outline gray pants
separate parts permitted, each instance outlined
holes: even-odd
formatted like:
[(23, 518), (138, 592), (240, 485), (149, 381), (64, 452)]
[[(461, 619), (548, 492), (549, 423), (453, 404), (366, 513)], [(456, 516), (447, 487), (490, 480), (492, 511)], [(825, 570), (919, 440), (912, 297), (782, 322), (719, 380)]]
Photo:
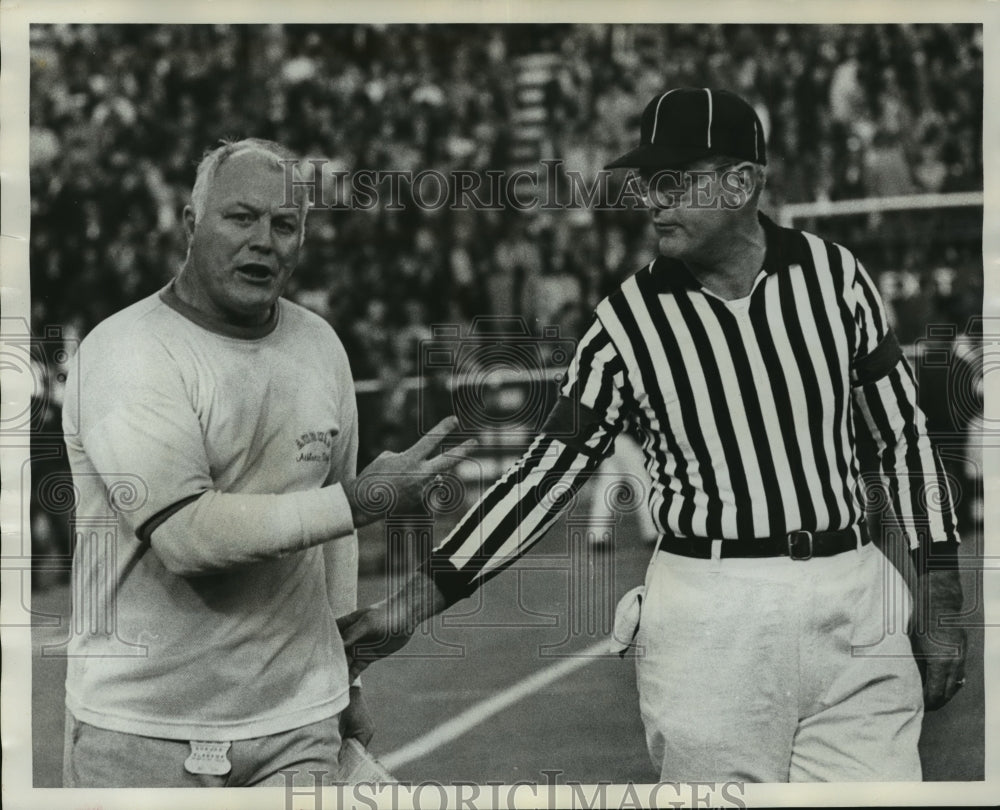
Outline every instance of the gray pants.
[(338, 778), (338, 757), (341, 744), (338, 716), (289, 731), (263, 737), (233, 741), (226, 755), (231, 765), (230, 773), (219, 776), (190, 772), (184, 767), (193, 749), (188, 741), (154, 738), (112, 731), (81, 722), (67, 710), (63, 770), (63, 786), (76, 788), (163, 787), (303, 786), (308, 788), (335, 783)]
[(658, 552), (649, 569), (638, 635), (637, 672), (640, 703), (650, 755), (663, 781), (819, 782), (824, 781), (920, 781), (921, 771), (917, 748), (923, 715), (922, 685), (906, 633), (912, 600), (904, 580), (878, 549), (871, 545), (831, 557), (798, 562), (787, 558), (700, 560)]

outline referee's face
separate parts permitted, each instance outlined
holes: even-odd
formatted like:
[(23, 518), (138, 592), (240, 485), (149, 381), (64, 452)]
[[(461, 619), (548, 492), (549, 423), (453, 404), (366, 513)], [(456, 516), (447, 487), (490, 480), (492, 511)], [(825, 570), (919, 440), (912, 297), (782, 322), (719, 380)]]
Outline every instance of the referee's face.
[(740, 184), (741, 175), (733, 170), (733, 164), (720, 163), (718, 159), (707, 158), (689, 164), (682, 169), (644, 170), (638, 177), (638, 184), (658, 237), (659, 252), (666, 257), (698, 262), (710, 262), (736, 215), (750, 203)]
[(195, 307), (224, 321), (244, 325), (264, 323), (270, 316), (272, 306), (281, 294), (298, 261), (300, 245), (300, 214), (297, 208), (285, 206), (284, 173), (273, 155), (258, 150), (236, 154), (219, 167), (208, 189), (204, 211), (197, 222), (189, 206), (184, 213), (191, 240), (189, 256), (183, 271), (184, 290)]

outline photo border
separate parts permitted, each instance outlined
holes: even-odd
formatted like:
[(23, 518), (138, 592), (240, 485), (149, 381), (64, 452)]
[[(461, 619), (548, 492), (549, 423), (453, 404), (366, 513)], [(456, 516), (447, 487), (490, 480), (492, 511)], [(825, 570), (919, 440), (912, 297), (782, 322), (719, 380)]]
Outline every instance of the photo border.
[[(374, 0), (336, 8), (324, 2), (238, 3), (227, 0), (139, 3), (108, 0), (75, 3), (64, 0), (0, 1), (0, 111), (0, 176), (3, 180), (0, 264), (4, 329), (11, 329), (18, 319), (30, 325), (28, 129), (29, 24), (49, 22), (129, 23), (299, 22), (304, 23), (526, 22), (775, 23), (981, 22), (984, 27), (984, 101), (1000, 97), (1000, 4), (977, 0), (899, 1), (832, 0), (795, 3), (766, 1), (705, 3), (492, 1), (406, 3)], [(32, 785), (31, 706), (31, 628), (11, 623), (26, 610), (21, 592), (22, 571), (4, 569), (0, 626), (3, 650), (2, 686), (3, 796), (7, 808), (124, 808), (233, 807), (285, 810), (285, 790), (280, 788), (206, 790), (95, 790), (35, 789)], [(984, 571), (985, 618), (984, 679), (986, 690), (985, 780), (980, 783), (746, 785), (744, 797), (749, 806), (993, 805), (1000, 794), (1000, 761), (997, 757), (997, 709), (1000, 686), (1000, 646), (997, 641), (1000, 618), (1000, 576)], [(1000, 317), (1000, 229), (987, 223), (1000, 223), (1000, 103), (984, 103), (984, 317)], [(20, 471), (29, 459), (27, 436), (0, 436), (2, 491), (0, 495), (0, 520), (4, 557), (24, 548), (29, 516), (21, 514)], [(1000, 459), (986, 455), (984, 541), (986, 553), (1000, 554), (995, 536), (1000, 502)], [(2, 413), (20, 413), (31, 395), (30, 381), (4, 374)], [(993, 374), (987, 381), (986, 410), (1000, 399), (1000, 378)], [(607, 790), (608, 803), (631, 801), (626, 785)], [(517, 806), (548, 806), (522, 790), (515, 797)], [(570, 800), (569, 787), (555, 788), (555, 806)], [(652, 786), (635, 786), (632, 796), (647, 800)], [(334, 787), (324, 792), (324, 806), (336, 807)], [(409, 806), (406, 790), (397, 792), (398, 806)], [(450, 803), (457, 799), (460, 786), (447, 789)], [(431, 806), (441, 806), (436, 795)]]

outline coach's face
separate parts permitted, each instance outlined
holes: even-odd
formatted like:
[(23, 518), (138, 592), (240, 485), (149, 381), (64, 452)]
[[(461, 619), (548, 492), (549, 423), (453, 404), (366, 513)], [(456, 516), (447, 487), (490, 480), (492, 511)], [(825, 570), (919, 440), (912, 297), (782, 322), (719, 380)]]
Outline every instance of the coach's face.
[(707, 158), (687, 165), (681, 170), (644, 171), (639, 176), (639, 184), (658, 238), (659, 252), (664, 256), (697, 263), (710, 262), (736, 217), (746, 215), (746, 206), (750, 205), (746, 184), (747, 177), (738, 164), (721, 162)]
[(204, 213), (197, 220), (190, 206), (183, 211), (190, 242), (189, 256), (179, 279), (181, 296), (198, 309), (229, 322), (244, 325), (265, 323), (298, 261), (301, 242), (299, 210), (285, 205), (284, 173), (273, 156), (257, 150), (235, 154), (219, 167), (207, 191)]

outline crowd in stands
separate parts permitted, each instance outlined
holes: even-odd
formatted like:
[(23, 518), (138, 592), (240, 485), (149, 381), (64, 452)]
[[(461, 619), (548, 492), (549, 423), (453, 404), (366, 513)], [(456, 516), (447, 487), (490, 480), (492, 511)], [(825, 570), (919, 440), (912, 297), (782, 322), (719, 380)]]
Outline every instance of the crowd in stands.
[[(32, 328), (60, 325), (68, 338), (81, 338), (100, 320), (166, 284), (184, 258), (185, 240), (179, 212), (188, 201), (198, 158), (223, 138), (262, 137), (279, 141), (311, 158), (324, 158), (323, 176), (360, 171), (506, 172), (560, 159), (563, 171), (594, 179), (607, 160), (634, 144), (639, 112), (664, 87), (691, 85), (731, 88), (755, 104), (767, 133), (770, 161), (763, 209), (774, 214), (784, 203), (982, 189), (983, 48), (981, 26), (958, 24), (858, 25), (58, 25), (31, 27), (30, 130)], [(476, 315), (521, 315), (531, 330), (555, 323), (568, 338), (579, 336), (594, 304), (647, 259), (655, 248), (645, 217), (633, 210), (544, 210), (496, 206), (486, 210), (409, 206), (393, 211), (385, 193), (372, 208), (318, 208), (309, 215), (306, 249), (289, 294), (330, 320), (346, 344), (357, 380), (380, 379), (393, 396), (367, 414), (408, 408), (399, 380), (418, 372), (418, 348), (433, 323), (468, 324)], [(934, 319), (960, 324), (981, 306), (980, 210), (958, 216), (853, 217), (816, 224), (858, 251), (883, 286), (901, 332), (909, 342)], [(57, 406), (35, 415), (58, 434)], [(387, 434), (369, 421), (366, 427), (382, 450)]]
[[(550, 56), (541, 97), (530, 102), (542, 115), (535, 158), (564, 160), (564, 168), (594, 177), (608, 158), (631, 145), (644, 101), (666, 86), (705, 85), (732, 88), (755, 103), (768, 133), (771, 160), (765, 211), (789, 202), (982, 188), (982, 43), (979, 25), (372, 25), (282, 26), (58, 25), (32, 26), (31, 111), (32, 273), (35, 326), (58, 322), (82, 336), (100, 319), (165, 284), (184, 255), (180, 211), (188, 199), (198, 157), (222, 137), (265, 136), (327, 161), (323, 171), (510, 170), (516, 164), (511, 147), (522, 138), (518, 87), (521, 59), (540, 54)], [(308, 246), (291, 294), (327, 316), (347, 342), (359, 380), (392, 366), (409, 373), (413, 357), (399, 354), (426, 323), (466, 322), (476, 314), (520, 314), (531, 324), (558, 323), (571, 333), (595, 302), (640, 264), (651, 248), (644, 218), (633, 211), (436, 210), (386, 210), (384, 195), (372, 210), (317, 210), (310, 216)], [(869, 261), (874, 272), (928, 259), (924, 248), (897, 255), (883, 246)], [(936, 264), (965, 260), (943, 254)]]

